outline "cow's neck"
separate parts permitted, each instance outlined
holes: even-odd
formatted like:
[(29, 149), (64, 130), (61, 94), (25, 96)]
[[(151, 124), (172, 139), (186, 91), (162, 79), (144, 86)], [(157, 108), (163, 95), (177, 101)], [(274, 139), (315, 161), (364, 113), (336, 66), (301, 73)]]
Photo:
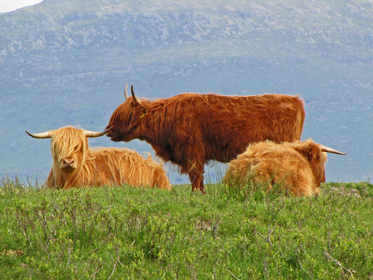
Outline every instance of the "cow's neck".
[(156, 126), (156, 125), (152, 123), (148, 123), (143, 131), (145, 132), (139, 138), (139, 139), (144, 140), (149, 144), (153, 146), (153, 148), (156, 147), (160, 147), (164, 148), (168, 146), (169, 145), (169, 141), (168, 141), (170, 137), (169, 133), (161, 126), (160, 125)]

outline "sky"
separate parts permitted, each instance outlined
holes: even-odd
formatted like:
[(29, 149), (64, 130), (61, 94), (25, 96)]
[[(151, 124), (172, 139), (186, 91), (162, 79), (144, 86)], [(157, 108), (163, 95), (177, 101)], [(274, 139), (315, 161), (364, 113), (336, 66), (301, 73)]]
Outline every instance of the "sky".
[(0, 0), (0, 13), (9, 12), (10, 12), (23, 7), (37, 4), (43, 1), (44, 0)]

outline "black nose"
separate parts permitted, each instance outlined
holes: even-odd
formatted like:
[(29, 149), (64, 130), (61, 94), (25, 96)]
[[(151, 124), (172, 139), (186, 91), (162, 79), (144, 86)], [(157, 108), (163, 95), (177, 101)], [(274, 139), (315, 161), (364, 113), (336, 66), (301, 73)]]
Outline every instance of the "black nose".
[(112, 141), (116, 142), (121, 141), (121, 136), (117, 133), (113, 133), (113, 132), (108, 135)]

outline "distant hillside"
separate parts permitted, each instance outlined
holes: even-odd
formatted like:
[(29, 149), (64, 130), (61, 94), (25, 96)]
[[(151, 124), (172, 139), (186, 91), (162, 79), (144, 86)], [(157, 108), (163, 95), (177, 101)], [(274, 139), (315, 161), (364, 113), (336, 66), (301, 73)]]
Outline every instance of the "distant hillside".
[[(121, 103), (124, 83), (133, 83), (139, 96), (152, 98), (171, 96), (183, 91), (218, 92), (226, 94), (253, 94), (267, 92), (280, 92), (300, 95), (305, 99), (307, 112), (304, 136), (347, 152), (347, 157), (330, 156), (326, 177), (331, 180), (366, 180), (373, 177), (373, 6), (372, 1), (315, 1), (302, 3), (289, 0), (281, 1), (220, 1), (209, 0), (196, 2), (182, 1), (137, 1), (98, 0), (94, 1), (72, 0), (45, 0), (41, 4), (0, 15), (0, 136), (1, 152), (0, 174), (14, 174), (46, 177), (50, 162), (48, 141), (30, 140), (24, 133), (25, 129), (39, 131), (70, 124), (98, 130), (104, 128), (113, 110)], [(143, 151), (151, 149), (141, 142), (115, 144), (102, 137), (91, 142), (97, 145), (125, 145)]]

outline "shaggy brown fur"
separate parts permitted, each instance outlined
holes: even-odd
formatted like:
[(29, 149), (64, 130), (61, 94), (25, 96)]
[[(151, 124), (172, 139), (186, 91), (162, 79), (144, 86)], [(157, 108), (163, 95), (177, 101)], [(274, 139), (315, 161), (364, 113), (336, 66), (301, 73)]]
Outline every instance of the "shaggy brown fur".
[(178, 165), (183, 173), (187, 173), (192, 183), (192, 190), (200, 189), (204, 193), (203, 180), (204, 164), (211, 160), (227, 162), (244, 151), (249, 143), (269, 139), (277, 142), (298, 140), (301, 136), (305, 115), (303, 102), (300, 97), (276, 94), (271, 94), (252, 96), (226, 96), (215, 94), (205, 94), (185, 93), (169, 98), (152, 101), (141, 99), (139, 102), (136, 98), (132, 97), (127, 98), (113, 113), (107, 127), (107, 135), (114, 141), (129, 141), (136, 138), (143, 140), (149, 143), (163, 160), (172, 162)]
[(147, 186), (170, 190), (171, 186), (162, 165), (152, 160), (150, 155), (146, 160), (136, 152), (128, 149), (110, 148), (89, 148), (87, 139), (83, 134), (82, 130), (72, 127), (63, 127), (52, 132), (51, 149), (53, 160), (53, 164), (46, 182), (47, 187), (68, 189), (68, 188), (84, 186), (110, 186), (126, 184), (133, 186)]
[(309, 140), (302, 142), (286, 143), (278, 144), (268, 141), (252, 144), (247, 147), (246, 151), (230, 162), (229, 167), (223, 181), (229, 185), (244, 184), (251, 180), (256, 183), (267, 185), (270, 190), (274, 184), (278, 184), (284, 187), (296, 196), (310, 196), (315, 194), (319, 194), (321, 182), (325, 182), (325, 165), (327, 158), (326, 153), (321, 151), (321, 145)]

